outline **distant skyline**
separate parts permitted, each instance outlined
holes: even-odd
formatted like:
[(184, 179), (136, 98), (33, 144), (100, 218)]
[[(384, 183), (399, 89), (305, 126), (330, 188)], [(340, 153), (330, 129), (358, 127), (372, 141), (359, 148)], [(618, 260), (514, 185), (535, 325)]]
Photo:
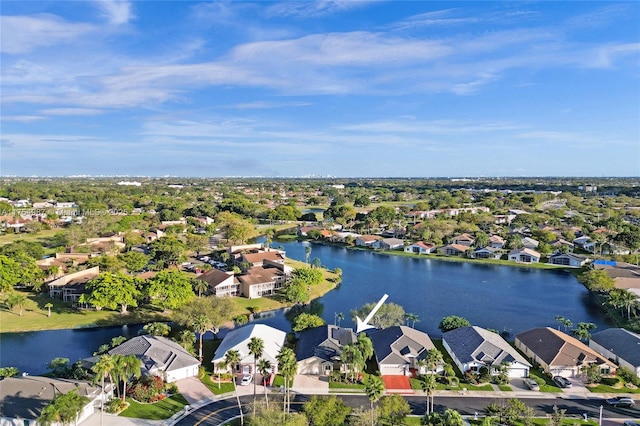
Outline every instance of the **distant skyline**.
[(309, 176), (360, 177), (535, 176), (640, 176), (640, 2), (547, 1), (477, 2), (391, 1), (199, 2), (177, 1), (7, 1), (2, 2), (0, 21), (1, 76), (0, 81), (0, 176), (44, 176), (99, 175), (219, 177), (232, 176), (292, 177)]

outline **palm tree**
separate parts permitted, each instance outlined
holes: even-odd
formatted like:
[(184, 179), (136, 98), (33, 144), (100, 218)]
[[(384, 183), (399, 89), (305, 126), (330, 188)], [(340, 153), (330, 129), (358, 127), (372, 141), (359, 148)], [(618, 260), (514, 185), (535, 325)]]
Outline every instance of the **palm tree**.
[(619, 301), (621, 305), (627, 309), (627, 319), (630, 320), (631, 313), (632, 307), (638, 303), (636, 295), (630, 291), (626, 289), (622, 289), (619, 296)]
[(177, 342), (188, 351), (193, 354), (193, 344), (195, 340), (195, 333), (190, 330), (182, 330), (179, 334), (177, 338)]
[(267, 386), (266, 379), (267, 375), (272, 371), (272, 367), (271, 362), (263, 358), (261, 358), (257, 364), (257, 368), (259, 372), (263, 379), (263, 385), (266, 404), (267, 408), (268, 408)]
[(6, 303), (10, 310), (17, 308), (19, 309), (19, 316), (22, 316), (23, 312), (23, 308), (27, 305), (28, 301), (27, 296), (20, 294), (11, 294), (7, 299)]
[(347, 370), (350, 374), (352, 381), (355, 381), (355, 373), (364, 362), (363, 355), (359, 348), (354, 344), (349, 344), (343, 346), (340, 357), (343, 363), (347, 368)]
[(355, 343), (356, 347), (360, 350), (362, 357), (363, 361), (365, 362), (372, 357), (374, 353), (373, 344), (370, 338), (364, 333), (360, 333), (357, 338), (357, 342)]
[(66, 425), (77, 421), (77, 416), (83, 408), (89, 401), (88, 397), (79, 395), (76, 389), (64, 394), (56, 395), (51, 402), (51, 403), (44, 407), (38, 420), (38, 423), (43, 425), (60, 424)]
[(431, 348), (427, 353), (424, 359), (427, 369), (431, 372), (435, 372), (438, 366), (443, 363), (443, 356), (441, 352), (436, 348)]
[(208, 290), (209, 286), (207, 282), (202, 279), (198, 279), (194, 280), (194, 290), (198, 292), (198, 297), (201, 297), (202, 293), (204, 293)]
[(278, 360), (278, 369), (284, 378), (285, 396), (285, 400), (283, 406), (285, 413), (289, 412), (290, 404), (290, 388), (291, 382), (296, 373), (297, 369), (296, 355), (291, 348), (283, 347), (275, 358)]
[(252, 337), (248, 344), (249, 354), (254, 356), (254, 366), (253, 370), (254, 376), (254, 407), (255, 409), (256, 390), (256, 386), (257, 386), (256, 382), (255, 375), (257, 364), (257, 360), (263, 355), (264, 351), (264, 340), (260, 338), (256, 337)]
[[(436, 388), (437, 384), (435, 374), (428, 374), (423, 376), (420, 383), (422, 390), (427, 393), (426, 408), (426, 415), (433, 411), (434, 404), (433, 399), (433, 392)], [(429, 398), (431, 395), (431, 404), (429, 404)]]
[(345, 319), (344, 313), (340, 312), (339, 313), (335, 313), (334, 318), (334, 325), (340, 326), (341, 321)]
[(140, 377), (141, 371), (142, 361), (134, 355), (114, 355), (115, 372), (123, 382), (123, 390), (121, 396), (123, 403), (125, 399), (128, 379), (132, 376), (136, 378)]
[(244, 425), (244, 419), (242, 410), (242, 406), (241, 406), (237, 389), (236, 381), (235, 368), (237, 364), (240, 360), (240, 354), (238, 350), (228, 350), (225, 355), (225, 361), (226, 365), (230, 367), (232, 372), (232, 378), (238, 406), (240, 414), (241, 421), (241, 425)]
[(411, 313), (406, 313), (404, 317), (405, 320), (408, 324), (409, 322), (411, 323), (411, 327), (414, 328), (415, 327), (415, 323), (420, 321), (418, 315)]
[(306, 246), (305, 247), (305, 259), (306, 263), (309, 263), (309, 259), (312, 251), (312, 248), (308, 245)]
[(51, 315), (51, 309), (54, 305), (52, 303), (48, 303), (44, 305), (44, 308), (48, 309), (48, 315), (46, 316), (50, 317)]
[(110, 377), (112, 372), (115, 367), (115, 363), (113, 357), (109, 355), (102, 355), (99, 359), (90, 369), (96, 374), (96, 378), (100, 377), (101, 383), (101, 406), (100, 423), (102, 426), (103, 422), (104, 404), (105, 390), (104, 379), (108, 376)]
[(221, 375), (222, 371), (227, 369), (228, 366), (226, 361), (224, 360), (222, 360), (217, 363), (216, 367), (218, 371), (218, 387), (220, 390), (221, 386)]
[(384, 395), (385, 389), (383, 381), (379, 376), (369, 375), (367, 379), (364, 383), (365, 388), (365, 392), (370, 400), (371, 407), (371, 425), (374, 426), (374, 411), (373, 406), (374, 402), (376, 402)]
[(199, 359), (201, 363), (203, 359), (203, 336), (206, 332), (206, 331), (210, 329), (209, 319), (204, 315), (199, 315), (193, 322), (192, 326), (195, 332), (197, 332), (199, 337)]

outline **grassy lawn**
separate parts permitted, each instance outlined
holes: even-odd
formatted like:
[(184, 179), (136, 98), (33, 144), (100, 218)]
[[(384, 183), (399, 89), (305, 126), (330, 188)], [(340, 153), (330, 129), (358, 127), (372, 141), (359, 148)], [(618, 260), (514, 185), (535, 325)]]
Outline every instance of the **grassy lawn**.
[(501, 391), (510, 392), (512, 391), (512, 388), (508, 385), (498, 385), (498, 386)]
[[(38, 295), (28, 292), (17, 291), (17, 293), (26, 295), (31, 302), (23, 310), (23, 315), (19, 316), (18, 310), (10, 311), (3, 305), (7, 295), (0, 297), (0, 333), (11, 332), (72, 328), (116, 325), (151, 322), (156, 321), (166, 321), (167, 317), (161, 313), (153, 310), (133, 308), (128, 314), (122, 315), (118, 312), (106, 310), (97, 311), (87, 310), (76, 310), (68, 303), (56, 299), (52, 299), (46, 296)], [(48, 317), (48, 310), (44, 307), (48, 303), (52, 303), (51, 317)]]
[(120, 416), (127, 417), (154, 420), (160, 420), (169, 418), (174, 414), (184, 409), (184, 405), (188, 405), (188, 401), (180, 394), (177, 394), (154, 403), (150, 404), (145, 404), (139, 403), (127, 397), (127, 401), (130, 405), (127, 409), (120, 413)]
[(613, 384), (602, 383), (597, 385), (586, 385), (587, 389), (591, 392), (598, 393), (621, 393), (640, 394), (640, 388), (633, 389), (626, 387), (622, 381), (618, 379), (617, 383)]
[[(247, 299), (243, 297), (239, 297), (231, 299), (235, 306), (235, 315), (247, 315), (254, 313), (269, 311), (291, 306), (292, 304), (279, 295), (270, 296), (254, 299)], [(333, 280), (337, 279), (337, 275), (327, 269), (322, 269), (325, 281), (311, 288), (310, 295), (311, 300), (317, 299), (335, 288), (336, 284)], [(310, 266), (304, 262), (291, 259), (286, 259), (285, 264), (294, 268), (306, 268)]]
[(49, 243), (48, 240), (50, 238), (58, 232), (60, 232), (60, 229), (54, 229), (50, 230), (43, 230), (36, 233), (8, 233), (0, 236), (0, 245), (8, 244), (15, 241), (20, 240), (28, 241), (33, 242), (37, 242), (41, 244), (45, 247)]
[(235, 391), (233, 383), (229, 382), (221, 382), (219, 386), (217, 379), (217, 375), (214, 374), (212, 360), (216, 350), (220, 344), (222, 340), (203, 340), (203, 359), (202, 366), (200, 370), (201, 374), (199, 376), (200, 381), (212, 391), (212, 392), (217, 395)]

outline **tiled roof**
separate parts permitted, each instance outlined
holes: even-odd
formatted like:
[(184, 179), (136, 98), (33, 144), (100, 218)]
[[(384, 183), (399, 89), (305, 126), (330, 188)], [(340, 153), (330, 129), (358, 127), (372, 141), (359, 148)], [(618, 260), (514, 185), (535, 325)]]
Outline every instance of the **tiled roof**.
[(427, 334), (406, 326), (394, 326), (389, 328), (374, 331), (370, 334), (370, 338), (373, 344), (375, 355), (379, 364), (397, 365), (409, 362), (407, 355), (411, 355), (420, 359), (425, 357), (427, 351), (435, 347)]
[(637, 367), (640, 366), (640, 335), (621, 328), (611, 328), (592, 335), (591, 340), (597, 343), (604, 348), (609, 350), (614, 353), (620, 358)]
[(466, 363), (478, 361), (491, 365), (499, 365), (503, 362), (518, 362), (525, 365), (530, 366), (530, 363), (521, 355), (498, 334), (477, 326), (456, 328), (443, 334), (443, 339), (455, 354), (456, 358), (462, 363)]
[(246, 362), (253, 362), (253, 357), (249, 355), (248, 343), (252, 337), (257, 337), (262, 339), (264, 343), (264, 352), (262, 357), (273, 363), (277, 363), (276, 356), (285, 343), (286, 333), (280, 330), (264, 324), (249, 324), (237, 329), (230, 331), (224, 338), (214, 355), (212, 362), (216, 363), (223, 359), (228, 350), (234, 349), (240, 351), (240, 358)]
[(168, 372), (180, 369), (189, 366), (198, 365), (201, 363), (182, 347), (178, 344), (169, 339), (159, 336), (144, 335), (135, 337), (112, 349), (108, 352), (109, 354), (134, 355), (140, 359), (147, 370), (151, 370), (155, 368)]
[(352, 329), (348, 328), (341, 328), (334, 325), (325, 325), (305, 330), (300, 333), (299, 339), (297, 344), (296, 353), (297, 360), (300, 361), (310, 358), (314, 356), (329, 361), (335, 356), (339, 356), (342, 346), (353, 343), (358, 339)]

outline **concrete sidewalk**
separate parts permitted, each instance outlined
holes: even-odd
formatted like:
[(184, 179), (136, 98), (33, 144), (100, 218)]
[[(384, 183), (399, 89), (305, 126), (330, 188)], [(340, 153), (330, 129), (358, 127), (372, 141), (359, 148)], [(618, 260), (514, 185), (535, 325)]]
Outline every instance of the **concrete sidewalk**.
[(86, 420), (82, 422), (82, 426), (154, 426), (158, 426), (166, 424), (166, 420), (148, 420), (133, 418), (123, 417), (107, 413), (104, 413), (102, 421), (101, 420), (101, 414), (99, 408), (95, 413)]

